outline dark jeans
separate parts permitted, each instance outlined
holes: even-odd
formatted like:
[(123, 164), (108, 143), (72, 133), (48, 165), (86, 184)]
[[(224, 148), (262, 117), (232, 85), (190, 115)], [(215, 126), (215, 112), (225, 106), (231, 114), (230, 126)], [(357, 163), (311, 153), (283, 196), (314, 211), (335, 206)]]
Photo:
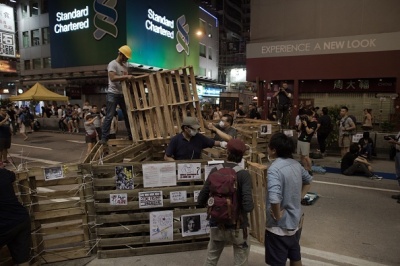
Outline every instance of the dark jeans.
[(361, 150), (361, 154), (366, 154), (368, 159), (371, 159), (372, 153), (372, 143), (367, 143)]
[(108, 137), (110, 130), (112, 120), (115, 114), (117, 105), (119, 105), (123, 113), (125, 124), (128, 134), (129, 139), (133, 139), (132, 138), (131, 130), (128, 117), (125, 103), (123, 94), (119, 94), (107, 93), (106, 100), (107, 100), (106, 107), (106, 116), (103, 123), (101, 139), (105, 141), (108, 140)]
[(326, 140), (329, 135), (329, 133), (319, 133), (318, 135), (317, 133), (317, 138), (319, 146), (320, 151), (321, 153), (325, 153), (326, 149)]
[(373, 173), (372, 173), (368, 170), (368, 166), (362, 163), (358, 162), (354, 162), (354, 164), (344, 171), (343, 174), (346, 175), (350, 176), (353, 175), (362, 175), (368, 177), (374, 176), (373, 175)]

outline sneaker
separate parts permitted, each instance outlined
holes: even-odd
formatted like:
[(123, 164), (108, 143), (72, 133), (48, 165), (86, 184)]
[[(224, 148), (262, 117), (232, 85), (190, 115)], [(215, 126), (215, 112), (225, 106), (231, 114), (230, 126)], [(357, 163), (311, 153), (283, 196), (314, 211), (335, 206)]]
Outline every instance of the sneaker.
[(382, 177), (376, 175), (372, 175), (374, 176), (371, 176), (371, 180), (382, 180)]
[(100, 145), (107, 145), (107, 140), (103, 139), (102, 138), (99, 142)]

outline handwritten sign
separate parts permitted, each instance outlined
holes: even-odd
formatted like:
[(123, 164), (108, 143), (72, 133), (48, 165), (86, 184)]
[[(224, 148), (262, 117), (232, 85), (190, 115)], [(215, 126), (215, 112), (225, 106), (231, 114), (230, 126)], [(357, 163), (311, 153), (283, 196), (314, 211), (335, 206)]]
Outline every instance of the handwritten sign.
[(146, 189), (146, 187), (153, 187), (172, 186), (176, 186), (176, 164), (173, 162), (170, 163), (144, 164), (142, 165), (143, 175), (143, 185)]
[(183, 164), (178, 164), (178, 180), (186, 180), (201, 179), (201, 163), (187, 163)]
[(126, 192), (121, 194), (110, 194), (110, 205), (127, 205), (128, 199)]
[(363, 134), (361, 133), (359, 133), (352, 136), (352, 142), (354, 143), (358, 143), (360, 140), (361, 139), (363, 138)]
[(150, 242), (166, 242), (173, 241), (173, 211), (162, 211), (158, 212), (150, 212)]
[(170, 202), (173, 203), (187, 202), (187, 191), (174, 191), (170, 192)]
[(139, 208), (149, 208), (162, 207), (163, 205), (163, 198), (162, 191), (152, 191), (148, 192), (140, 192), (138, 193), (139, 199)]

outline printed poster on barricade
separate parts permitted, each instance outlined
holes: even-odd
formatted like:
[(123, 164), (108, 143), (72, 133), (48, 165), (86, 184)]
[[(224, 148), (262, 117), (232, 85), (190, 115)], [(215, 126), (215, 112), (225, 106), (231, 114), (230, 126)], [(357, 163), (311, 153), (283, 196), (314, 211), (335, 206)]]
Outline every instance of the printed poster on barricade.
[(139, 199), (139, 208), (150, 208), (163, 207), (163, 195), (162, 191), (150, 191), (148, 192), (140, 192), (138, 193)]
[(187, 202), (187, 191), (171, 191), (170, 194), (170, 202), (172, 203), (176, 203)]
[(182, 164), (177, 164), (178, 168), (178, 180), (183, 181), (192, 180), (201, 179), (201, 163), (186, 163)]
[(173, 241), (173, 211), (161, 211), (157, 212), (150, 212), (150, 242), (168, 242)]
[(272, 134), (272, 124), (263, 124), (259, 126), (261, 127), (260, 128), (258, 132), (260, 135), (261, 136), (269, 135)]
[(363, 138), (363, 133), (358, 133), (352, 136), (352, 142), (354, 143), (358, 143), (360, 140), (361, 139)]
[(134, 179), (133, 166), (116, 166), (115, 168), (116, 182), (116, 189), (119, 190), (123, 190), (134, 189)]
[(44, 173), (45, 181), (53, 180), (56, 179), (60, 179), (64, 178), (64, 175), (62, 166), (58, 166), (56, 167), (52, 167), (44, 168)]
[[(204, 167), (204, 176), (205, 180), (207, 180), (209, 175), (212, 170), (213, 169), (217, 167), (217, 165), (221, 165), (225, 162), (220, 160), (219, 160), (217, 161), (209, 161), (207, 166), (206, 164)], [(241, 162), (238, 163), (238, 167), (239, 166), (244, 169), (245, 169), (245, 160), (242, 158)]]
[(284, 130), (283, 132), (286, 136), (291, 137), (293, 137), (293, 130)]
[(207, 219), (207, 213), (197, 213), (199, 214), (182, 215), (181, 218), (181, 222), (182, 236), (184, 237), (196, 235), (208, 234), (210, 231), (209, 221)]
[(200, 192), (200, 190), (195, 190), (193, 191), (194, 195), (194, 202), (197, 202), (198, 201), (198, 197)]
[(110, 205), (117, 205), (115, 206), (123, 205), (127, 205), (128, 199), (128, 198), (126, 193), (122, 193), (118, 194), (110, 194)]
[(170, 163), (151, 163), (142, 165), (143, 175), (143, 185), (145, 188), (150, 187), (174, 186), (176, 186), (176, 165), (174, 161)]

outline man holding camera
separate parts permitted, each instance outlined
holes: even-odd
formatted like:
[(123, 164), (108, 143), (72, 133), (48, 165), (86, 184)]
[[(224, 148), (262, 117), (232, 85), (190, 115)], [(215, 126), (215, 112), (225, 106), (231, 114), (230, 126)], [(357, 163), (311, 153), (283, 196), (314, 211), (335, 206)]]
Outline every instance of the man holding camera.
[(287, 115), (290, 107), (292, 95), (288, 90), (288, 86), (287, 82), (282, 82), (280, 87), (279, 90), (274, 93), (273, 97), (277, 97), (277, 103), (278, 101), (277, 108), (277, 114), (278, 124), (280, 125), (282, 121)]
[(298, 130), (300, 133), (298, 140), (297, 147), (297, 154), (300, 155), (301, 160), (305, 169), (311, 174), (311, 169), (312, 165), (311, 160), (309, 156), (310, 150), (310, 143), (313, 136), (315, 132), (317, 127), (317, 123), (313, 119), (313, 113), (311, 110), (307, 109), (304, 114), (300, 118), (301, 121), (298, 126)]

